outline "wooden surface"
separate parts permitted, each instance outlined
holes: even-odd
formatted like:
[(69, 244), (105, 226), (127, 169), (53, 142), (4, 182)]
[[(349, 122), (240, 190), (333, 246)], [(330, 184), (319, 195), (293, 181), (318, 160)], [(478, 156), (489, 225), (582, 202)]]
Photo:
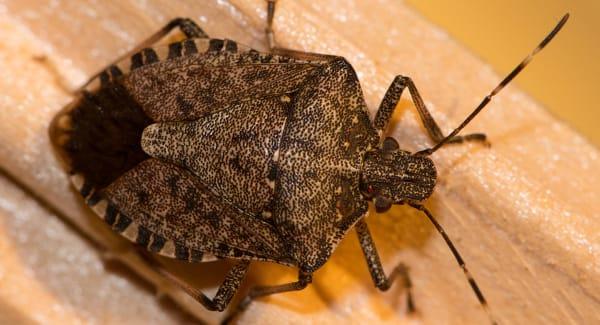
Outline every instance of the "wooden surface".
[[(74, 88), (89, 76), (175, 16), (185, 15), (195, 19), (212, 36), (229, 38), (263, 49), (264, 2), (260, 0), (216, 1), (66, 1), (0, 0), (0, 168), (35, 195), (42, 207), (2, 178), (0, 200), (0, 314), (11, 320), (35, 323), (81, 321), (85, 322), (176, 323), (183, 317), (171, 306), (156, 302), (153, 290), (118, 272), (100, 267), (98, 251), (110, 250), (142, 276), (168, 293), (191, 314), (212, 324), (221, 314), (209, 313), (146, 269), (124, 241), (113, 235), (77, 198), (49, 146), (46, 128), (53, 114), (71, 99), (68, 88)], [(435, 154), (440, 179), (435, 193), (427, 204), (453, 238), (490, 303), (491, 310), (501, 324), (590, 324), (600, 322), (600, 193), (599, 154), (595, 148), (514, 87), (509, 87), (466, 131), (486, 131), (493, 145), (490, 149), (475, 145), (448, 147)], [(356, 68), (372, 113), (396, 73), (413, 77), (434, 116), (446, 132), (458, 123), (500, 79), (490, 68), (397, 0), (336, 1), (280, 0), (275, 29), (281, 46), (345, 56)], [(349, 233), (328, 264), (315, 274), (313, 285), (301, 292), (278, 295), (255, 302), (241, 318), (241, 323), (281, 322), (286, 323), (405, 323), (447, 324), (485, 323), (487, 319), (442, 239), (419, 213), (397, 206), (384, 215), (371, 214), (368, 221), (387, 271), (401, 260), (410, 266), (419, 313), (411, 318), (405, 315), (405, 296), (398, 286), (380, 294), (373, 286), (354, 233)], [(407, 95), (399, 105), (391, 132), (405, 149), (416, 150), (430, 145)], [(171, 267), (189, 281), (211, 293), (228, 265), (221, 263), (195, 265), (172, 263)], [(244, 291), (251, 285), (281, 283), (294, 279), (296, 271), (280, 266), (256, 262), (251, 268)], [(55, 213), (99, 244), (69, 243), (49, 239), (73, 237), (72, 228), (56, 226)], [(28, 206), (36, 227), (23, 227), (14, 223)], [(75, 277), (90, 264), (98, 276)], [(104, 285), (110, 292), (102, 296), (93, 293)], [(42, 263), (27, 262), (32, 251)], [(540, 40), (532, 39), (531, 46), (522, 49), (523, 56)], [(555, 21), (548, 21), (539, 31), (545, 33)], [(28, 296), (34, 304), (14, 296)], [(34, 270), (48, 276), (30, 276)], [(111, 309), (106, 300), (120, 307)], [(67, 250), (74, 245), (82, 250)]]

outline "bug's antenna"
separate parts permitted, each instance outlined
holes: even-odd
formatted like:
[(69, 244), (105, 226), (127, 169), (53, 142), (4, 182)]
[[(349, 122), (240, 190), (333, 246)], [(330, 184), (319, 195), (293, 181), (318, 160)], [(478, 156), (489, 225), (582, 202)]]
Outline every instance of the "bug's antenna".
[(481, 305), (486, 312), (492, 324), (496, 325), (498, 324), (493, 317), (490, 311), (486, 300), (482, 292), (474, 279), (468, 270), (464, 261), (447, 234), (440, 224), (436, 220), (433, 216), (423, 205), (413, 204), (408, 203), (410, 206), (421, 211), (428, 217), (430, 221), (435, 227), (437, 231), (441, 234), (447, 245), (450, 249), (455, 258), (462, 270), (470, 285)]
[(446, 137), (435, 145), (436, 146), (418, 152), (419, 154), (430, 155), (444, 145), (455, 136), (489, 103), (496, 94), (497, 94), (521, 72), (538, 52), (540, 52), (554, 37), (561, 29), (567, 21), (569, 17), (569, 13), (566, 13), (554, 28), (531, 53), (517, 66), (492, 90), (490, 94), (488, 94), (471, 114), (455, 129)]

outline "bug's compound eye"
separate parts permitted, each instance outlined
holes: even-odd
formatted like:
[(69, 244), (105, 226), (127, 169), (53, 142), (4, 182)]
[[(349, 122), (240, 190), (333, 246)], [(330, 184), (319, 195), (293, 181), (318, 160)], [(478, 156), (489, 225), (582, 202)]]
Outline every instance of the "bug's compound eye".
[(382, 150), (389, 153), (395, 151), (399, 149), (399, 145), (397, 141), (394, 138), (390, 137), (386, 137), (383, 142), (382, 146)]
[(371, 184), (366, 184), (368, 183), (361, 182), (359, 186), (361, 191), (366, 198), (372, 198), (377, 194), (377, 190), (376, 187)]
[(381, 196), (377, 196), (376, 198), (375, 196), (374, 202), (375, 208), (377, 213), (382, 213), (387, 211), (391, 208), (392, 202), (391, 200), (385, 197)]

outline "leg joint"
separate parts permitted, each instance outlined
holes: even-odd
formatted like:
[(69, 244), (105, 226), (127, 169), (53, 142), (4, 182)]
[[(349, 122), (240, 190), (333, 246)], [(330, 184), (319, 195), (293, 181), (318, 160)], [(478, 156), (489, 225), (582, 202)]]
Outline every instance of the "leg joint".
[(189, 24), (195, 24), (192, 19), (185, 17), (177, 17), (172, 19), (171, 19), (165, 27), (165, 29), (170, 30), (174, 28), (183, 26)]
[(377, 283), (376, 282), (376, 286), (380, 291), (384, 291), (384, 292), (390, 289), (391, 285), (391, 283), (386, 277), (384, 280)]
[(393, 82), (405, 86), (413, 80), (410, 77), (401, 75), (397, 75), (394, 79)]
[(307, 285), (312, 283), (312, 273), (308, 273), (300, 272), (299, 276), (299, 280), (298, 282), (301, 289), (304, 289)]

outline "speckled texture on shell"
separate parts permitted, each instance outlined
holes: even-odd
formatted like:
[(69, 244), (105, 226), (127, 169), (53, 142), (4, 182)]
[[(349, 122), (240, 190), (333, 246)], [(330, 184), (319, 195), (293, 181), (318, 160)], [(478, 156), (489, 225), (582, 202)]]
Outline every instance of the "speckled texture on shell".
[(364, 152), (371, 146), (375, 144), (378, 138), (370, 124), (359, 83), (353, 69), (345, 60), (340, 58), (332, 61), (324, 67), (321, 72), (294, 96), (295, 105), (291, 112), (281, 140), (273, 215), (274, 221), (283, 237), (291, 240), (293, 256), (305, 271), (312, 272), (324, 263), (347, 231), (357, 220), (365, 215), (368, 207), (359, 190), (360, 171)]
[[(367, 212), (368, 204), (358, 189), (365, 151), (377, 145), (378, 137), (371, 124), (356, 72), (342, 57), (319, 56), (299, 57), (261, 53), (228, 40), (194, 39), (142, 51), (108, 68), (84, 90), (83, 95), (56, 118), (52, 128), (53, 140), (70, 165), (75, 185), (91, 207), (116, 231), (152, 252), (192, 262), (205, 261), (210, 256), (274, 261), (281, 264), (297, 266), (305, 272), (312, 273), (325, 263), (346, 233)], [(102, 166), (107, 160), (112, 167), (109, 175)], [(123, 125), (119, 119), (143, 122)], [(83, 109), (96, 113), (86, 115), (79, 113)], [(109, 179), (100, 184), (95, 179)]]
[[(483, 150), (478, 146), (455, 147), (437, 153), (435, 159), (441, 179), (427, 206), (433, 209), (469, 264), (500, 323), (593, 323), (598, 321), (598, 222), (598, 190), (600, 163), (597, 149), (513, 85), (466, 130), (487, 132), (493, 147)], [(257, 47), (264, 46), (264, 0), (223, 1), (53, 1), (41, 6), (39, 0), (2, 1), (2, 89), (1, 166), (59, 211), (67, 221), (91, 236), (99, 246), (112, 248), (125, 244), (96, 221), (66, 184), (67, 180), (48, 145), (47, 128), (50, 118), (73, 97), (59, 88), (59, 80), (74, 87), (82, 84), (88, 76), (156, 30), (171, 17), (191, 14), (211, 35), (229, 37)], [(433, 114), (445, 132), (456, 126), (499, 80), (504, 69), (494, 70), (401, 1), (342, 0), (322, 1), (279, 1), (275, 27), (278, 42), (285, 47), (342, 55), (356, 68), (372, 114), (395, 73), (413, 77)], [(373, 287), (355, 236), (350, 232), (324, 267), (315, 275), (314, 283), (301, 293), (277, 295), (250, 308), (241, 323), (269, 323), (285, 319), (293, 323), (311, 322), (320, 324), (363, 323), (411, 324), (417, 320), (407, 318), (397, 290), (383, 295)], [(445, 245), (421, 216), (405, 207), (394, 207), (387, 213), (366, 218), (387, 271), (401, 260), (411, 267), (420, 322), (427, 324), (485, 323), (485, 318)], [(135, 315), (124, 317), (81, 295), (91, 287), (61, 287), (51, 292), (53, 297), (66, 293), (77, 296), (44, 304), (37, 288), (47, 288), (47, 275), (23, 282), (3, 281), (15, 287), (15, 294), (4, 295), (3, 305), (22, 313), (23, 319), (40, 321), (31, 304), (15, 305), (16, 298), (28, 298), (64, 317), (68, 309), (80, 316), (85, 305), (96, 313), (101, 324), (104, 315), (116, 316), (123, 323), (140, 321)], [(32, 257), (30, 250), (36, 245), (60, 255), (56, 258), (40, 254), (39, 261), (50, 261), (68, 277), (87, 270), (73, 263), (67, 244), (35, 240), (22, 244), (22, 250), (2, 250), (3, 266), (11, 267), (11, 255), (20, 261)], [(430, 145), (407, 97), (403, 98), (388, 134), (394, 136), (404, 149), (417, 150)], [(246, 284), (263, 285), (295, 280), (296, 270), (267, 263), (253, 263)], [(207, 288), (221, 283), (225, 262), (199, 266), (189, 264), (181, 274), (197, 287)], [(149, 278), (208, 324), (217, 322), (218, 316), (205, 311), (199, 304), (164, 285), (164, 280), (148, 276), (147, 268), (135, 267), (141, 277)], [(574, 23), (523, 73), (532, 76), (537, 69), (554, 66), (561, 42), (572, 39)], [(113, 303), (124, 297), (129, 311), (149, 307), (145, 299), (136, 299), (139, 288), (118, 285), (127, 290), (109, 292)], [(532, 24), (540, 38), (563, 11), (555, 7)], [(498, 43), (498, 51), (514, 49), (512, 60), (519, 60), (538, 39), (532, 36), (527, 43)], [(31, 236), (29, 231), (2, 228), (14, 235), (1, 237), (21, 246), (20, 239)], [(35, 58), (43, 54), (61, 70), (59, 79)], [(213, 7), (233, 8), (220, 14)], [(64, 233), (46, 229), (51, 234), (64, 237)], [(165, 304), (154, 304), (160, 314)], [(162, 259), (170, 266), (183, 264)], [(39, 222), (29, 228), (40, 230)], [(97, 282), (86, 278), (89, 286)], [(15, 210), (23, 207), (17, 200)]]
[[(175, 165), (155, 159), (148, 159), (129, 171), (107, 188), (105, 194), (122, 212), (136, 223), (152, 232), (152, 236), (158, 236), (175, 242), (176, 247), (182, 246), (197, 251), (196, 254), (209, 253), (218, 256), (241, 258), (251, 258), (265, 260), (279, 260), (286, 265), (285, 244), (272, 225), (245, 213), (225, 201), (204, 185), (199, 179), (186, 170)], [(151, 250), (153, 240), (143, 243)], [(191, 251), (185, 259), (190, 259), (195, 251)]]

